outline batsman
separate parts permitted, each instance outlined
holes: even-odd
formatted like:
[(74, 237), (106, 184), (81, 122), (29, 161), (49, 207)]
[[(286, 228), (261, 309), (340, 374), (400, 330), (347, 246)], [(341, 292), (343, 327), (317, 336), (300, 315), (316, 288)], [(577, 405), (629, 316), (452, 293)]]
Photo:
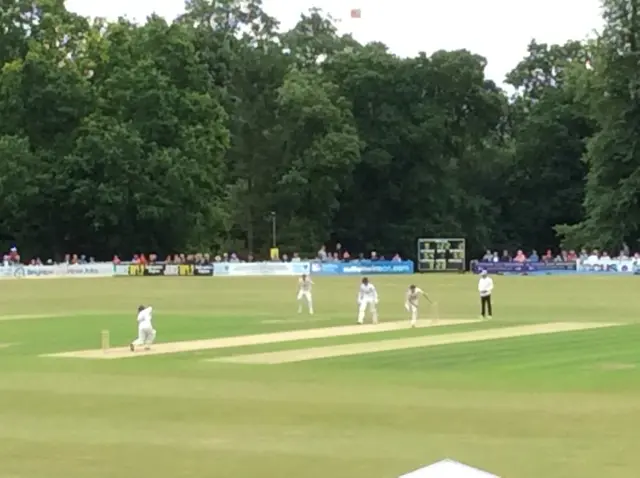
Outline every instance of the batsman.
[(415, 327), (417, 322), (419, 301), (420, 296), (422, 296), (432, 305), (436, 305), (428, 296), (424, 291), (412, 284), (409, 288), (406, 294), (405, 307), (406, 310), (411, 313), (411, 326)]

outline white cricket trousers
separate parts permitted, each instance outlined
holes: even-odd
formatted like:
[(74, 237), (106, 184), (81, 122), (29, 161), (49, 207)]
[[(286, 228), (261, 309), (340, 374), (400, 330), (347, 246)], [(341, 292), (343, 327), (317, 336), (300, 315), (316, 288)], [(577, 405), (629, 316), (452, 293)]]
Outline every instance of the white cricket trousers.
[(138, 330), (138, 335), (137, 339), (133, 341), (133, 345), (146, 345), (146, 346), (150, 345), (154, 342), (156, 335), (156, 330), (151, 327), (140, 327)]
[(373, 324), (378, 323), (377, 306), (373, 300), (364, 300), (359, 304), (358, 317), (358, 323), (364, 323), (365, 314), (368, 308), (371, 313)]
[(418, 316), (418, 306), (414, 304), (408, 302), (405, 304), (405, 308), (411, 315), (411, 324), (414, 325), (416, 324)]
[(303, 304), (306, 303), (309, 313), (309, 314), (313, 314), (313, 305), (312, 296), (310, 291), (299, 291), (297, 298), (299, 305), (298, 309), (298, 313), (301, 313), (303, 308)]

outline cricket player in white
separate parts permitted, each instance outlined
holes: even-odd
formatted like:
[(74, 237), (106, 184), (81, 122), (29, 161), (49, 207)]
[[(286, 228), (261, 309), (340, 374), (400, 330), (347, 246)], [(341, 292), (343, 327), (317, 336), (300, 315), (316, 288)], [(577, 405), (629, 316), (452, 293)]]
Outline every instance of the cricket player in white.
[(303, 307), (305, 301), (310, 315), (313, 315), (313, 311), (312, 290), (313, 281), (304, 273), (299, 280), (297, 298), (298, 304), (298, 313), (302, 313)]
[(378, 321), (377, 309), (378, 299), (378, 295), (375, 286), (369, 282), (368, 278), (364, 277), (362, 280), (358, 295), (358, 304), (359, 308), (358, 313), (358, 323), (363, 325), (366, 311), (369, 307), (372, 317), (372, 322), (377, 325)]
[(138, 337), (130, 345), (130, 350), (134, 352), (136, 346), (145, 346), (145, 350), (150, 350), (150, 345), (154, 342), (156, 335), (156, 331), (152, 325), (152, 306), (146, 307), (142, 305), (138, 307), (138, 314), (137, 318), (138, 326)]
[(480, 296), (481, 302), (481, 318), (492, 319), (492, 308), (491, 297), (494, 286), (493, 280), (489, 277), (486, 270), (481, 271), (481, 277), (478, 283), (478, 291)]
[(426, 298), (429, 303), (433, 304), (433, 303), (426, 293), (419, 288), (412, 284), (409, 288), (406, 294), (405, 305), (406, 310), (411, 313), (411, 326), (415, 328), (418, 316), (418, 308), (420, 295)]

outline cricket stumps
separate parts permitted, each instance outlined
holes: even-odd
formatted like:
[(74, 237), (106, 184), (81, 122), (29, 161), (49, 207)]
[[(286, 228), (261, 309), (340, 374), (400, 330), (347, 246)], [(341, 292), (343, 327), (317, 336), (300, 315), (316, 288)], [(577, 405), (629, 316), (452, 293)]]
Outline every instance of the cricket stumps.
[(103, 330), (101, 333), (101, 347), (103, 352), (105, 353), (109, 350), (110, 346), (110, 334), (108, 330)]

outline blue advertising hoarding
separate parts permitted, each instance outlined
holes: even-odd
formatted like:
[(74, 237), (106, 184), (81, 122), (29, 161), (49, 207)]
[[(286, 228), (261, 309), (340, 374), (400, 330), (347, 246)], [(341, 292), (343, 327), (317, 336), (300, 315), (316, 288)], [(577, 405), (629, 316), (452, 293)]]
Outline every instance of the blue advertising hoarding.
[(523, 263), (515, 262), (482, 262), (472, 261), (471, 266), (472, 272), (477, 274), (484, 270), (491, 274), (512, 275), (548, 275), (575, 274), (577, 267), (575, 262), (527, 262)]
[(577, 272), (583, 274), (633, 274), (638, 275), (640, 271), (640, 265), (638, 260), (630, 258), (620, 259), (605, 258), (594, 260), (589, 259), (582, 261), (578, 261), (577, 268)]
[(313, 262), (311, 265), (311, 275), (356, 275), (401, 274), (414, 274), (414, 265), (413, 261), (355, 261), (342, 263), (338, 262)]

